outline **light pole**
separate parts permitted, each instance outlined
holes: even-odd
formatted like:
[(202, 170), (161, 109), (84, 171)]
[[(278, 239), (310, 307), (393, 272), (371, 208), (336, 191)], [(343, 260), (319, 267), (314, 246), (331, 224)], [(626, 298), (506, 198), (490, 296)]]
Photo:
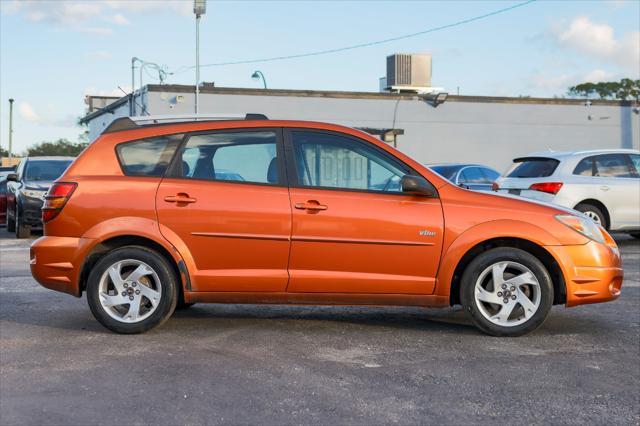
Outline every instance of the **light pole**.
[(267, 84), (266, 79), (264, 75), (260, 70), (256, 70), (252, 75), (252, 79), (261, 79), (263, 83), (264, 89), (267, 89)]
[(130, 116), (135, 116), (136, 111), (134, 99), (135, 83), (135, 65), (137, 61), (141, 63), (144, 62), (140, 59), (136, 57), (132, 57), (131, 62), (131, 92), (130, 97), (131, 95), (130, 106)]
[(199, 49), (199, 28), (200, 20), (201, 16), (205, 14), (206, 10), (206, 0), (194, 0), (194, 13), (196, 16), (196, 77), (195, 100), (195, 114), (197, 115), (199, 111), (199, 94), (200, 72)]
[(7, 165), (11, 166), (12, 164), (12, 139), (13, 129), (12, 125), (13, 119), (12, 120), (13, 114), (13, 107), (14, 99), (10, 97), (9, 102), (9, 129), (8, 150), (8, 158), (9, 164)]

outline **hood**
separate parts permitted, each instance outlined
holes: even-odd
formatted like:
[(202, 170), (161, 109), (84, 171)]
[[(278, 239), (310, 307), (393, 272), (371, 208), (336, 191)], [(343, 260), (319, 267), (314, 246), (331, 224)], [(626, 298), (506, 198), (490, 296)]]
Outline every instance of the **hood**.
[(43, 181), (27, 180), (29, 181), (24, 181), (25, 189), (39, 191), (46, 191), (52, 186), (53, 182), (54, 181)]

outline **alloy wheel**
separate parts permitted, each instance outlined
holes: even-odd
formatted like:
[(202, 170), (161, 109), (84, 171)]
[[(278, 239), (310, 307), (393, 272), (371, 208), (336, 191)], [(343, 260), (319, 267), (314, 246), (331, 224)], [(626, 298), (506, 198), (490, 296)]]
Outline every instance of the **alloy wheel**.
[(155, 312), (160, 302), (162, 295), (160, 280), (157, 273), (147, 264), (139, 260), (131, 259), (125, 259), (117, 262), (110, 266), (101, 276), (98, 288), (98, 296), (101, 306), (108, 315), (119, 322), (132, 323), (143, 321)]
[(488, 320), (497, 325), (505, 327), (511, 327), (519, 325), (529, 320), (537, 311), (540, 306), (541, 298), (541, 291), (540, 284), (537, 278), (525, 265), (512, 261), (501, 261), (489, 266), (481, 273), (476, 282), (474, 292), (475, 302), (481, 314)]

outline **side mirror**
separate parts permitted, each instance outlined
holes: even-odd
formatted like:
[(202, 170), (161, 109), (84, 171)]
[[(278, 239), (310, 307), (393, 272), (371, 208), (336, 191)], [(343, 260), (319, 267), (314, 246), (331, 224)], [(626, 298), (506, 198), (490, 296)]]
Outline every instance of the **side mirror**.
[(9, 173), (6, 178), (7, 181), (18, 182), (18, 175), (15, 173)]
[(410, 175), (404, 175), (401, 180), (401, 184), (402, 192), (405, 193), (424, 196), (431, 197), (436, 197), (438, 196), (436, 188), (432, 184), (422, 177), (418, 176)]

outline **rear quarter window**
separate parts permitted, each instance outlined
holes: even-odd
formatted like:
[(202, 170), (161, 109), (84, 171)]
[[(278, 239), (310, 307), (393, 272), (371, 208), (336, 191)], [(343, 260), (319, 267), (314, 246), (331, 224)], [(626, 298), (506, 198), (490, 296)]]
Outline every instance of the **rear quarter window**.
[(511, 170), (506, 176), (510, 178), (538, 178), (551, 176), (557, 168), (559, 161), (551, 158), (523, 158), (514, 160), (514, 165)]
[(118, 160), (125, 175), (132, 176), (140, 176), (159, 177), (163, 176), (183, 136), (184, 135), (170, 135), (122, 143), (116, 146), (116, 151)]

